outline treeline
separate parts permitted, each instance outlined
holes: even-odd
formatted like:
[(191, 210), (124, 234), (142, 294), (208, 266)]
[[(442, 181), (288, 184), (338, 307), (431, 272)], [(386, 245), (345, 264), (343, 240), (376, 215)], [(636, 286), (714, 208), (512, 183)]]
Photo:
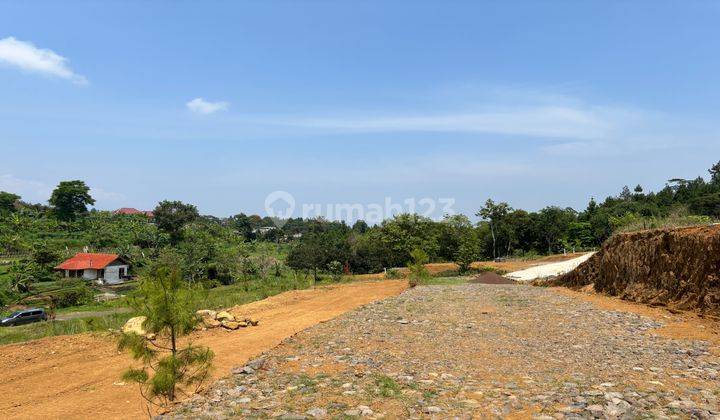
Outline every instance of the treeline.
[(350, 226), (344, 222), (319, 219), (290, 219), (276, 225), (272, 218), (241, 214), (226, 218), (200, 215), (194, 205), (173, 201), (163, 201), (153, 210), (154, 219), (143, 215), (125, 215), (87, 209), (94, 202), (85, 183), (77, 180), (60, 182), (46, 205), (24, 203), (19, 195), (0, 191), (0, 255), (18, 255), (5, 270), (14, 290), (25, 290), (28, 283), (53, 279), (52, 266), (86, 247), (92, 252), (115, 252), (129, 259), (135, 272), (163, 253), (175, 253), (183, 263), (182, 271), (187, 281), (224, 284), (280, 275), (286, 271), (308, 274), (372, 273), (407, 264), (414, 250), (421, 249), (432, 262), (454, 261), (464, 270), (473, 261), (511, 256), (525, 256), (595, 248), (617, 230), (656, 227), (670, 220), (674, 223), (702, 223), (720, 217), (720, 167), (720, 162), (711, 168), (709, 179), (672, 179), (661, 191), (646, 193), (640, 185), (632, 189), (626, 187), (617, 195), (598, 203), (592, 198), (583, 211), (552, 206), (533, 212), (513, 208), (507, 203), (488, 200), (477, 210), (478, 223), (463, 215), (453, 215), (437, 221), (411, 214), (398, 215), (373, 227), (361, 220)]
[(533, 212), (512, 208), (509, 204), (488, 199), (476, 214), (481, 221), (474, 224), (464, 215), (447, 216), (443, 221), (437, 222), (414, 215), (400, 215), (370, 228), (362, 220), (349, 228), (342, 222), (309, 221), (310, 227), (289, 253), (287, 262), (292, 268), (319, 271), (335, 262), (341, 262), (345, 271), (354, 273), (377, 272), (383, 268), (403, 266), (410, 260), (410, 252), (415, 249), (422, 249), (432, 261), (455, 261), (463, 270), (471, 261), (511, 256), (524, 256), (596, 248), (616, 230), (651, 228), (672, 225), (707, 223), (720, 217), (720, 161), (709, 169), (710, 176), (707, 182), (702, 176), (691, 180), (672, 178), (660, 192), (645, 193), (640, 184), (631, 190), (627, 185), (617, 196), (610, 196), (599, 204), (593, 197), (583, 211), (552, 206)]

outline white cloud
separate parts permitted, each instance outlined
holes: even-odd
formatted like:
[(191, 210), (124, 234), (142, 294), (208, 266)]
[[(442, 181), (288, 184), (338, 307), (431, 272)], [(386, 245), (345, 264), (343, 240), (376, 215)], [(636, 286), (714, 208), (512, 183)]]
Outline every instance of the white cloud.
[(2, 174), (0, 177), (0, 191), (4, 191), (17, 194), (21, 196), (23, 200), (34, 202), (47, 202), (52, 191), (52, 187), (40, 181), (18, 178), (11, 174)]
[(31, 43), (18, 40), (13, 37), (8, 37), (0, 40), (0, 62), (12, 66), (19, 68), (25, 71), (33, 72), (69, 80), (78, 85), (85, 85), (89, 83), (84, 76), (75, 73), (68, 67), (68, 59), (48, 49), (40, 49)]
[(575, 138), (588, 139), (602, 137), (611, 129), (612, 122), (601, 113), (595, 110), (562, 106), (542, 106), (538, 107), (528, 107), (496, 109), (483, 111), (414, 116), (399, 116), (370, 118), (362, 117), (320, 118), (289, 120), (283, 124), (312, 128), (357, 132), (398, 132), (403, 131), (434, 132), (468, 132), (558, 138)]
[(196, 98), (186, 103), (187, 108), (192, 112), (205, 115), (215, 113), (215, 112), (227, 110), (230, 104), (224, 101), (214, 102), (207, 101), (202, 98)]
[(120, 193), (109, 191), (99, 187), (92, 187), (90, 191), (90, 195), (95, 199), (101, 202), (109, 201), (112, 202), (123, 202), (127, 199), (125, 195)]
[[(33, 202), (46, 203), (56, 186), (39, 180), (19, 178), (11, 174), (0, 174), (0, 191), (4, 191), (20, 195), (24, 201)], [(126, 201), (126, 196), (120, 193), (106, 190), (100, 187), (91, 187), (90, 191), (90, 195), (100, 203), (116, 203)]]

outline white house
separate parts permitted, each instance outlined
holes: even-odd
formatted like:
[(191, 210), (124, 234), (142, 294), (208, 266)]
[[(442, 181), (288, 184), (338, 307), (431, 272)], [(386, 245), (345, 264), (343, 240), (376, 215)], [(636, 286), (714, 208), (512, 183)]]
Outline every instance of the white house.
[(121, 283), (128, 277), (129, 265), (126, 261), (116, 254), (84, 253), (79, 253), (59, 265), (54, 269), (63, 272), (64, 277), (69, 278), (80, 278), (97, 281), (102, 284), (117, 284)]

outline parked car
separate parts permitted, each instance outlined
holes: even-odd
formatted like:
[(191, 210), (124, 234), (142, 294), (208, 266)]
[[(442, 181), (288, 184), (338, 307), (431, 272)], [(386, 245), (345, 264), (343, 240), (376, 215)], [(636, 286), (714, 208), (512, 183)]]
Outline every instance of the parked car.
[(1, 320), (0, 323), (1, 326), (13, 326), (32, 323), (35, 322), (44, 321), (48, 319), (47, 315), (44, 309), (40, 308), (33, 308), (14, 312), (8, 317)]

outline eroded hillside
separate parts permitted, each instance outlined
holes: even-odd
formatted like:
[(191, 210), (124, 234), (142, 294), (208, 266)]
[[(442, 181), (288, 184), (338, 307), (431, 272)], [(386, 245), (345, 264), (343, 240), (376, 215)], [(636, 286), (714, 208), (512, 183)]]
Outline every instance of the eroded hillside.
[(720, 317), (720, 225), (643, 231), (615, 235), (605, 242), (601, 250), (575, 270), (559, 277), (553, 281), (554, 285), (581, 287), (593, 284), (596, 291), (638, 302), (696, 311), (708, 315)]

